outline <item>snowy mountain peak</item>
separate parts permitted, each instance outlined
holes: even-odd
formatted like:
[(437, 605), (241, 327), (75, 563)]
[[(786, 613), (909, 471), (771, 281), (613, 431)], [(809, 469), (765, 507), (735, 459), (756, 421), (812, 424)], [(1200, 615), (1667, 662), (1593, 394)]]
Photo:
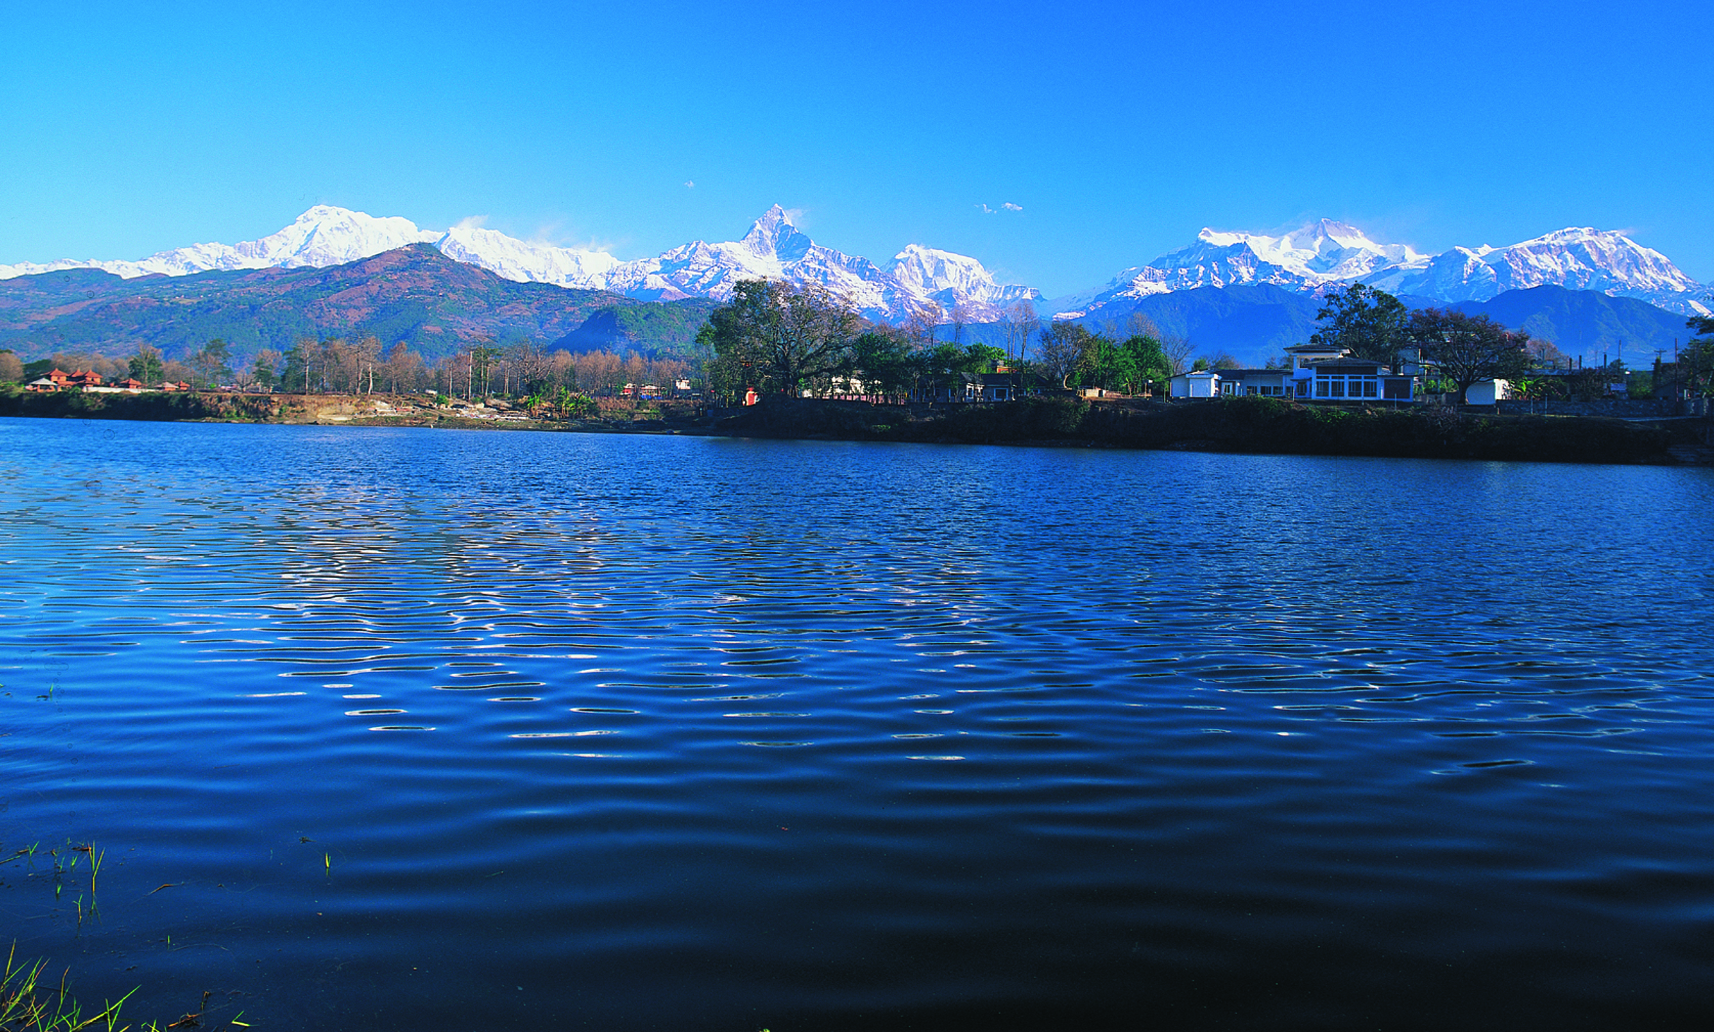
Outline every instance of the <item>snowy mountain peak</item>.
[(422, 231), (410, 220), (400, 217), (375, 218), (365, 213), (318, 204), (300, 215), (292, 225), (259, 240), (241, 243), (230, 250), (240, 259), (240, 267), (324, 267), (353, 261), (409, 244), (435, 241), (440, 234)]
[(1707, 305), (1708, 289), (1687, 277), (1660, 253), (1637, 244), (1620, 232), (1573, 226), (1507, 247), (1453, 248), (1437, 255), (1423, 255), (1407, 245), (1379, 243), (1354, 226), (1322, 218), (1279, 236), (1203, 228), (1194, 244), (1119, 273), (1104, 289), (1059, 300), (1067, 315), (1086, 315), (1115, 303), (1125, 304), (1147, 295), (1205, 286), (1265, 283), (1296, 291), (1317, 291), (1333, 284), (1361, 281), (1395, 294), (1413, 295), (1445, 302), (1486, 300), (1503, 291), (1548, 285), (1640, 298), (1676, 311), (1697, 312)]
[(789, 213), (776, 203), (756, 221), (740, 243), (758, 256), (786, 261), (796, 261), (806, 257), (814, 242), (793, 224)]

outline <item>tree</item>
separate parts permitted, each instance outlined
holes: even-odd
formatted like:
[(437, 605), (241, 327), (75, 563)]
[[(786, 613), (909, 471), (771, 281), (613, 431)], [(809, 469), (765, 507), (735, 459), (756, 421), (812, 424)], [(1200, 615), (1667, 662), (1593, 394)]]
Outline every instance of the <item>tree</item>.
[(1094, 334), (1080, 324), (1068, 321), (1054, 321), (1040, 332), (1039, 363), (1047, 377), (1057, 382), (1062, 389), (1069, 387), (1069, 378), (1077, 371), (1085, 356), (1094, 346)]
[(423, 360), (403, 342), (397, 342), (387, 352), (384, 364), (384, 376), (390, 392), (395, 394), (405, 391), (415, 392), (419, 387), (424, 368)]
[(1527, 334), (1511, 332), (1485, 315), (1472, 316), (1459, 311), (1428, 308), (1412, 313), (1408, 325), (1408, 341), (1419, 349), (1422, 359), (1438, 367), (1442, 375), (1455, 384), (1458, 403), (1462, 404), (1469, 388), (1476, 383), (1492, 379), (1512, 379), (1522, 376), (1528, 367)]
[(943, 320), (943, 308), (934, 300), (927, 300), (910, 312), (905, 323), (908, 334), (912, 337), (920, 348), (926, 351), (934, 346), (938, 327)]
[(854, 342), (840, 374), (850, 384), (866, 395), (897, 396), (907, 394), (923, 370), (920, 354), (900, 332), (876, 328), (860, 334)]
[(1165, 387), (1173, 374), (1172, 364), (1157, 333), (1141, 333), (1130, 336), (1121, 345), (1127, 359), (1127, 377), (1123, 382), (1128, 393), (1137, 393), (1138, 389), (1152, 382)]
[(1040, 319), (1035, 312), (1034, 305), (1029, 300), (1020, 300), (1007, 309), (1000, 320), (1005, 334), (1007, 359), (1015, 357), (1021, 361), (1025, 358), (1029, 342), (1040, 327)]
[(323, 349), (321, 342), (310, 338), (302, 338), (285, 353), (285, 364), (280, 376), (281, 389), (288, 392), (301, 391), (306, 394), (319, 389), (321, 385), (320, 373), (324, 372)]
[(1320, 346), (1348, 348), (1356, 358), (1382, 363), (1396, 370), (1400, 362), (1400, 351), (1410, 339), (1407, 330), (1409, 314), (1404, 305), (1391, 295), (1358, 282), (1328, 291), (1316, 316), (1322, 325), (1310, 339), (1310, 343)]
[(277, 371), (281, 357), (278, 351), (267, 348), (258, 351), (251, 369), (251, 375), (257, 385), (270, 391), (278, 381)]
[(146, 385), (159, 384), (163, 379), (163, 364), (159, 350), (147, 344), (140, 346), (135, 354), (129, 359), (128, 368), (130, 377)]
[(1571, 359), (1553, 343), (1545, 340), (1531, 339), (1527, 346), (1531, 369), (1550, 371), (1562, 368), (1570, 369)]
[(23, 380), (23, 365), (17, 354), (10, 349), (0, 349), (0, 382), (14, 383)]
[(1688, 341), (1678, 352), (1678, 365), (1681, 377), (1680, 386), (1694, 394), (1714, 394), (1714, 317), (1694, 316), (1687, 320), (1687, 326), (1699, 336)]
[(844, 297), (816, 284), (795, 284), (779, 280), (740, 281), (729, 303), (713, 311), (698, 337), (712, 349), (723, 380), (730, 380), (736, 370), (747, 370), (750, 383), (765, 393), (796, 394), (804, 390), (823, 391), (831, 385), (832, 378), (850, 363), (851, 351), (865, 324)]
[(1165, 335), (1161, 337), (1163, 350), (1168, 360), (1172, 376), (1184, 372), (1194, 346), (1187, 337), (1180, 335)]
[(948, 319), (952, 329), (952, 343), (957, 344), (962, 344), (964, 328), (969, 323), (975, 321), (974, 310), (964, 302), (960, 301), (953, 306)]
[(351, 352), (356, 371), (353, 386), (353, 393), (365, 392), (373, 394), (375, 371), (381, 360), (383, 346), (381, 341), (372, 334), (359, 340), (351, 346)]
[(231, 352), (224, 340), (216, 338), (209, 341), (193, 355), (190, 364), (197, 374), (197, 381), (200, 386), (216, 387), (231, 377), (232, 373), (230, 366)]

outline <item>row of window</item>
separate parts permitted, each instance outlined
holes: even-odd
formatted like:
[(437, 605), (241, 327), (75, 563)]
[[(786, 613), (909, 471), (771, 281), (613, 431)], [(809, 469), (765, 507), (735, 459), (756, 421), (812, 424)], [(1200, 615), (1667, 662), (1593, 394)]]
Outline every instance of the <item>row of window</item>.
[(1224, 382), (1220, 385), (1221, 393), (1228, 395), (1267, 396), (1283, 396), (1286, 392), (1286, 387), (1275, 385), (1246, 385), (1235, 382)]
[(1329, 376), (1315, 378), (1315, 398), (1380, 398), (1380, 382), (1378, 377), (1366, 376)]

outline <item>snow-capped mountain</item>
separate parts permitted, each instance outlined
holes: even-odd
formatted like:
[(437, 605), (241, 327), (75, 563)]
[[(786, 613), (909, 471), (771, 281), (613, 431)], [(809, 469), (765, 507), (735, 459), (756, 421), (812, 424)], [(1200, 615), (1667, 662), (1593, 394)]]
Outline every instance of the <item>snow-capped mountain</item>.
[(303, 213), (290, 226), (263, 238), (234, 245), (207, 243), (162, 252), (137, 261), (91, 261), (61, 260), (45, 264), (25, 263), (0, 267), (0, 279), (74, 268), (96, 268), (126, 278), (158, 274), (176, 276), (216, 270), (253, 269), (276, 267), (325, 267), (353, 261), (412, 243), (435, 242), (441, 234), (425, 233), (405, 218), (375, 218), (362, 213), (326, 206), (316, 206)]
[(1196, 243), (1119, 273), (1105, 287), (1048, 301), (1052, 314), (1069, 317), (1089, 315), (1105, 309), (1123, 310), (1144, 296), (1204, 286), (1267, 283), (1298, 292), (1319, 292), (1334, 284), (1362, 281), (1392, 293), (1425, 297), (1444, 302), (1487, 300), (1505, 291), (1547, 285), (1639, 298), (1675, 311), (1708, 314), (1714, 300), (1708, 287), (1689, 278), (1662, 255), (1617, 232), (1572, 227), (1504, 248), (1455, 248), (1435, 256), (1419, 254), (1406, 245), (1377, 243), (1352, 226), (1324, 219), (1278, 237), (1203, 228)]
[(822, 285), (845, 295), (864, 313), (876, 318), (893, 316), (886, 301), (886, 276), (867, 258), (849, 256), (817, 244), (793, 224), (785, 210), (776, 204), (760, 217), (741, 240), (721, 243), (692, 242), (653, 258), (627, 262), (612, 270), (606, 288), (633, 297), (667, 299), (693, 296), (727, 300), (740, 280), (767, 278)]
[(998, 284), (982, 264), (974, 258), (912, 244), (893, 257), (886, 267), (885, 274), (895, 282), (902, 296), (899, 300), (919, 305), (924, 299), (938, 304), (945, 313), (950, 314), (959, 306), (973, 307), (988, 317), (997, 314), (996, 310), (1010, 307), (1018, 302), (1038, 298), (1038, 292), (1026, 286)]
[(61, 261), (0, 266), (0, 279), (73, 268), (96, 268), (127, 278), (156, 274), (178, 276), (214, 270), (340, 265), (414, 243), (431, 243), (449, 257), (518, 282), (538, 282), (573, 288), (602, 289), (641, 299), (730, 298), (735, 285), (743, 279), (778, 278), (824, 286), (845, 295), (868, 317), (897, 322), (934, 303), (947, 313), (962, 305), (973, 321), (997, 317), (1000, 308), (1038, 295), (1032, 288), (998, 284), (977, 259), (914, 245), (904, 248), (884, 270), (866, 258), (851, 256), (813, 242), (778, 204), (762, 215), (741, 240), (721, 243), (692, 242), (655, 257), (623, 262), (604, 252), (530, 243), (482, 228), (459, 226), (443, 232), (425, 231), (403, 217), (380, 218), (331, 206), (314, 206), (276, 234), (235, 245), (201, 244), (164, 252), (136, 261)]
[(1422, 256), (1404, 245), (1377, 244), (1353, 226), (1324, 219), (1278, 237), (1204, 228), (1193, 245), (1168, 253), (1142, 266), (1123, 270), (1106, 287), (1085, 296), (1065, 299), (1093, 308), (1122, 297), (1137, 297), (1205, 286), (1223, 287), (1236, 284), (1269, 283), (1293, 290), (1313, 289), (1325, 283), (1366, 277), (1377, 270), (1422, 260)]
[(1687, 276), (1662, 254), (1634, 242), (1619, 232), (1580, 228), (1568, 228), (1503, 248), (1456, 248), (1436, 256), (1382, 270), (1364, 279), (1389, 292), (1427, 296), (1446, 301), (1486, 300), (1504, 291), (1547, 285), (1604, 292), (1610, 295), (1637, 297), (1663, 306), (1696, 305), (1705, 288)]
[(600, 289), (606, 285), (608, 276), (621, 263), (609, 253), (529, 243), (492, 230), (459, 226), (438, 235), (429, 234), (429, 241), (450, 258), (487, 269), (504, 278), (519, 282), (542, 282), (566, 287)]

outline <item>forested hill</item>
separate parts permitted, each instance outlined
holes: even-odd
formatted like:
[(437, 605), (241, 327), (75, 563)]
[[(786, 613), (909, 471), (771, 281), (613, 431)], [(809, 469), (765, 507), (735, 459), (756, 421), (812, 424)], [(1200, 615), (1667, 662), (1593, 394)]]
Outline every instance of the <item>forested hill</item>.
[(640, 301), (610, 293), (507, 280), (478, 267), (454, 261), (428, 244), (408, 246), (344, 265), (322, 268), (280, 268), (124, 279), (105, 272), (80, 269), (0, 280), (0, 347), (10, 347), (26, 360), (72, 351), (130, 355), (140, 343), (153, 345), (170, 358), (187, 354), (213, 338), (225, 339), (239, 358), (265, 347), (283, 351), (302, 338), (375, 336), (388, 344), (403, 341), (431, 361), (453, 352), (465, 341), (487, 336), (501, 342), (524, 339), (572, 350), (629, 349), (652, 353), (685, 351), (715, 303), (702, 299), (667, 302)]

